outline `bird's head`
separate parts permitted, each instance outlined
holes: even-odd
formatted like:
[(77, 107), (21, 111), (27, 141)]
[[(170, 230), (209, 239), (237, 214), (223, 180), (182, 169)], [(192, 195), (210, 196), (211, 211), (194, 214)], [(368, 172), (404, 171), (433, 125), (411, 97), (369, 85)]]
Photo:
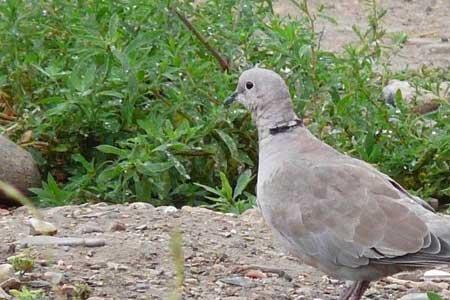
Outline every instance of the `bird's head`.
[(290, 95), (289, 90), (282, 77), (275, 72), (264, 68), (255, 67), (242, 73), (239, 79), (236, 91), (225, 100), (225, 105), (229, 105), (234, 102), (242, 103), (252, 114), (254, 120), (259, 129), (270, 128), (278, 124), (292, 121), (298, 119), (294, 112)]

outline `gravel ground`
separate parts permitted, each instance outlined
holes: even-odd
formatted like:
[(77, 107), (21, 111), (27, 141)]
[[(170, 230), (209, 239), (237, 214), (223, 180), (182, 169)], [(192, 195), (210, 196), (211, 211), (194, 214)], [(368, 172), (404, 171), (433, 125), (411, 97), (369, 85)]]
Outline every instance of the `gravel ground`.
[[(172, 207), (154, 208), (147, 204), (140, 203), (128, 205), (109, 205), (103, 204), (60, 207), (41, 211), (44, 219), (58, 227), (58, 243), (71, 241), (74, 246), (58, 246), (54, 240), (45, 245), (37, 245), (47, 241), (43, 236), (32, 236), (27, 224), (30, 216), (26, 209), (22, 208), (10, 213), (4, 211), (0, 219), (0, 246), (0, 264), (6, 263), (6, 257), (24, 253), (35, 256), (36, 266), (32, 272), (20, 277), (15, 276), (23, 285), (41, 287), (54, 299), (63, 299), (80, 283), (90, 287), (91, 295), (108, 299), (167, 299), (174, 286), (174, 267), (169, 248), (169, 238), (175, 227), (182, 231), (185, 265), (184, 299), (336, 299), (346, 283), (332, 279), (282, 252), (273, 241), (270, 233), (256, 210), (251, 210), (241, 216), (217, 213), (206, 209), (187, 207), (177, 210)], [(374, 283), (364, 299), (398, 299), (405, 294), (434, 290), (442, 293), (449, 288), (448, 282), (425, 282), (422, 278), (423, 272), (402, 274)], [(74, 242), (68, 238), (84, 239), (85, 245)]]

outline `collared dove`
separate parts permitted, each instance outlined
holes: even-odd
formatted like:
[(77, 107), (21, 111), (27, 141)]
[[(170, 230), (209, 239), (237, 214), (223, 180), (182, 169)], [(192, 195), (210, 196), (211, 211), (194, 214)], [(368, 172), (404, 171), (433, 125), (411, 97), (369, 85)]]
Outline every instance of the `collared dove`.
[(275, 72), (260, 68), (253, 68), (241, 74), (236, 91), (226, 100), (226, 104), (236, 101), (242, 104), (250, 111), (258, 129), (259, 147), (259, 166), (257, 188), (257, 202), (265, 220), (286, 249), (307, 263), (338, 279), (354, 281), (353, 285), (344, 292), (340, 299), (360, 300), (371, 281), (402, 271), (450, 263), (450, 221), (434, 213), (432, 208), (419, 198), (411, 195), (392, 179), (367, 163), (340, 153), (311, 134), (294, 112), (288, 88), (282, 78)]

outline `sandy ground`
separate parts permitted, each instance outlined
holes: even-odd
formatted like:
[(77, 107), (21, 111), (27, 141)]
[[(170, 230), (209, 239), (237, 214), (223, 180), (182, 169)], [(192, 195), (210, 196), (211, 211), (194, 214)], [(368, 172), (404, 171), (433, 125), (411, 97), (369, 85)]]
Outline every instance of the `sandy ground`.
[[(450, 0), (385, 0), (378, 3), (388, 11), (384, 19), (384, 26), (388, 34), (403, 32), (407, 34), (409, 40), (392, 62), (394, 69), (417, 68), (424, 65), (448, 68), (450, 64), (450, 44), (448, 40), (450, 36)], [(352, 30), (354, 24), (363, 27), (367, 25), (367, 7), (362, 0), (342, 0), (338, 1), (328, 0), (310, 0), (312, 11), (320, 5), (325, 5), (325, 14), (334, 18), (338, 24), (333, 24), (323, 19), (319, 19), (317, 29), (324, 32), (322, 44), (324, 49), (334, 51), (341, 51), (344, 45), (357, 39)], [(280, 15), (297, 17), (301, 14), (289, 0), (275, 1), (275, 9)]]
[[(31, 236), (27, 223), (30, 216), (26, 209), (22, 208), (0, 218), (0, 264), (5, 263), (6, 257), (24, 252), (34, 257), (36, 265), (32, 271), (18, 278), (23, 285), (42, 288), (50, 295), (50, 299), (67, 299), (66, 294), (74, 287), (80, 284), (90, 287), (91, 295), (108, 299), (167, 299), (174, 286), (174, 267), (170, 252), (169, 241), (174, 228), (179, 228), (182, 233), (185, 262), (185, 279), (183, 299), (228, 299), (232, 300), (257, 299), (336, 299), (346, 283), (332, 279), (282, 252), (273, 241), (270, 233), (256, 210), (251, 210), (241, 216), (217, 213), (206, 209), (186, 207), (177, 211), (174, 207), (155, 208), (147, 204), (138, 203), (129, 205), (108, 205), (104, 204), (58, 207), (42, 211), (44, 218), (58, 227), (57, 241), (48, 242), (43, 236)], [(427, 283), (422, 280), (423, 272), (402, 274), (374, 283), (364, 299), (398, 299), (405, 294), (433, 290), (441, 292), (449, 287), (447, 282)], [(73, 238), (84, 240), (86, 244), (73, 244)], [(71, 242), (73, 246), (56, 245)]]

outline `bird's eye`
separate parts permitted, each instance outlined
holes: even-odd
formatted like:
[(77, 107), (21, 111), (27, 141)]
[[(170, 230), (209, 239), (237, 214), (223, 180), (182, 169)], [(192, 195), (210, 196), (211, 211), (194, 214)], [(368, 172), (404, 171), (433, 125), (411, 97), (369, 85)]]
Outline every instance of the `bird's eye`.
[(255, 85), (251, 82), (250, 81), (246, 82), (246, 88), (249, 90), (253, 88), (254, 86)]

